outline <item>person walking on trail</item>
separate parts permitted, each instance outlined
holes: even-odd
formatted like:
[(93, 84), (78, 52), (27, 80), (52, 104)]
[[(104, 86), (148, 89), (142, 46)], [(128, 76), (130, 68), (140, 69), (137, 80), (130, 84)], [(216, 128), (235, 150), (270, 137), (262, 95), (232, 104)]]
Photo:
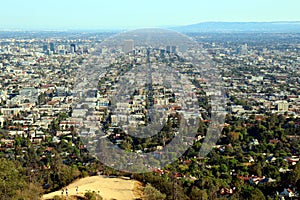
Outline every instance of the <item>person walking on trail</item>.
[(76, 186), (76, 194), (78, 194), (78, 186)]
[(64, 189), (61, 190), (61, 195), (65, 194), (64, 193)]
[(68, 196), (68, 188), (66, 188), (66, 196)]

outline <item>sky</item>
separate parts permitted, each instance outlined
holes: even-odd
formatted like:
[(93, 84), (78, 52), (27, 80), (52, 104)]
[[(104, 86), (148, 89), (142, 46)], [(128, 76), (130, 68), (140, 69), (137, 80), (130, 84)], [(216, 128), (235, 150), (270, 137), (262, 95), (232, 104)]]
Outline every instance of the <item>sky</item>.
[(194, 24), (202, 22), (222, 21), (223, 22), (240, 22), (281, 21), (300, 21), (300, 16), (299, 12), (300, 4), (300, 0), (200, 0), (9, 0), (1, 2), (0, 11), (0, 29), (46, 29), (113, 29), (134, 28), (157, 27), (164, 27)]

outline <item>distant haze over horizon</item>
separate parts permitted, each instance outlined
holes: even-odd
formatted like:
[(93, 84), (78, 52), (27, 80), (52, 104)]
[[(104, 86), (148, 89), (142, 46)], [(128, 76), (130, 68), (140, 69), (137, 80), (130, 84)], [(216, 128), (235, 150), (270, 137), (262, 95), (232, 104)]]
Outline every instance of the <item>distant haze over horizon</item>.
[[(300, 21), (274, 21), (272, 22), (204, 22), (182, 26), (172, 26), (150, 27), (140, 27), (143, 28), (160, 28), (174, 30), (180, 32), (222, 32), (220, 33), (229, 32), (227, 33), (234, 32), (267, 32), (290, 33), (300, 33)], [(111, 31), (115, 32), (132, 30), (137, 29), (141, 28), (110, 28), (104, 29), (106, 28), (92, 29), (75, 29), (70, 28), (60, 29), (29, 29), (31, 28), (25, 29), (1, 29), (0, 27), (0, 31), (48, 31), (61, 32), (59, 31), (67, 32), (72, 31), (95, 32), (99, 31), (104, 32), (111, 32)]]
[(93, 0), (77, 1), (65, 0), (61, 1), (57, 0), (48, 1), (32, 0), (12, 0), (1, 2), (0, 23), (0, 29), (37, 30), (98, 30), (121, 29), (132, 29), (152, 27), (164, 27), (185, 26), (202, 22), (237, 22), (235, 21), (247, 22), (300, 21), (299, 13), (300, 1), (296, 0), (243, 0), (213, 0), (209, 1), (189, 0), (185, 1), (177, 0), (156, 0), (148, 1), (130, 0), (126, 1), (122, 0)]
[(276, 21), (272, 22), (210, 22), (194, 24), (186, 26), (182, 26), (176, 27), (173, 29), (182, 32), (267, 32), (290, 33), (300, 33), (300, 22), (298, 21)]

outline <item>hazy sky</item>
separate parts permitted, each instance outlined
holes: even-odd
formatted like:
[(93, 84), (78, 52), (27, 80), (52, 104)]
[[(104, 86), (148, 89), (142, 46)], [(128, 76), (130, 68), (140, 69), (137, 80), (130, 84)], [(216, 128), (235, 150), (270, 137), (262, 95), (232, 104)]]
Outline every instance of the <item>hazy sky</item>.
[(300, 0), (200, 0), (7, 0), (1, 2), (0, 17), (0, 28), (15, 28), (54, 29), (58, 28), (89, 29), (128, 28), (157, 27), (173, 25), (184, 25), (210, 21), (300, 21), (300, 16), (299, 12), (300, 4)]

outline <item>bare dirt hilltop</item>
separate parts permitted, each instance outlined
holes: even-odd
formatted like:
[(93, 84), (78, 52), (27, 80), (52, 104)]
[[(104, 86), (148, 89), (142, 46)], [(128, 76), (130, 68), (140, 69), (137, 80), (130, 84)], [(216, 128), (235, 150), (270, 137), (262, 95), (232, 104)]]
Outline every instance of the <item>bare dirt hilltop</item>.
[[(117, 177), (97, 176), (91, 176), (93, 177), (88, 177), (80, 179), (72, 183), (63, 189), (68, 188), (68, 196), (78, 196), (83, 197), (86, 191), (93, 191), (101, 195), (104, 200), (109, 200), (113, 199), (118, 200), (132, 200), (140, 198), (142, 194), (141, 189), (141, 185), (138, 181), (125, 179)], [(46, 200), (47, 199), (52, 199), (56, 195), (61, 196), (61, 190), (43, 195), (42, 199)], [(77, 195), (76, 188), (78, 186), (78, 193)], [(64, 191), (64, 197), (67, 195)]]

